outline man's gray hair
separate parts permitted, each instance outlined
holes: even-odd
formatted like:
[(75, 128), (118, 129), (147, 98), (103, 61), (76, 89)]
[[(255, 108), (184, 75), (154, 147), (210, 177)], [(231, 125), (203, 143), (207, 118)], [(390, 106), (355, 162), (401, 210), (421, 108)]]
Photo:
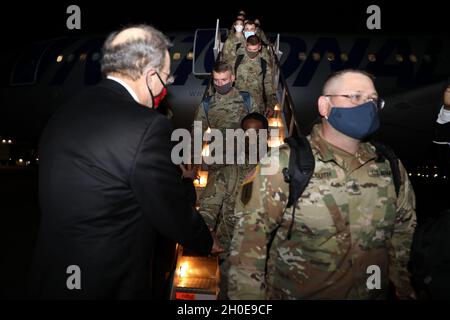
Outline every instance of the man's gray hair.
[[(163, 66), (166, 52), (171, 46), (170, 40), (161, 32), (149, 25), (141, 24), (126, 27), (119, 31), (115, 31), (108, 36), (102, 48), (103, 56), (101, 62), (101, 70), (104, 75), (112, 73), (118, 73), (133, 80), (137, 80), (141, 76), (150, 69), (158, 70)], [(117, 35), (124, 30), (130, 28), (137, 28), (144, 31), (145, 35), (144, 37), (135, 38), (115, 45), (113, 43)]]

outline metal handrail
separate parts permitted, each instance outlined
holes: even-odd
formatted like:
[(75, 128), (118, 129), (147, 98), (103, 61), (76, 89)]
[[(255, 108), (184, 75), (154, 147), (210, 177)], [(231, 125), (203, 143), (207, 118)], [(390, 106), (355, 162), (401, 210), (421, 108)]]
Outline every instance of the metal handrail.
[[(220, 40), (221, 40), (219, 19), (217, 19), (216, 24), (216, 30), (214, 42), (214, 49), (213, 47), (215, 58), (215, 63), (216, 63), (221, 60), (222, 56), (222, 48), (223, 50)], [(208, 83), (206, 87), (206, 88), (202, 97), (202, 101), (204, 101), (209, 94), (210, 94), (213, 81), (212, 75), (212, 71), (209, 77)]]
[(295, 106), (293, 101), (285, 78), (281, 70), (278, 54), (280, 54), (279, 47), (279, 34), (277, 37), (276, 53), (272, 46), (269, 47), (273, 61), (273, 66), (275, 67), (274, 78), (274, 83), (277, 89), (277, 93), (279, 94), (278, 99), (280, 103), (281, 111), (287, 132), (287, 136), (300, 135), (299, 127), (295, 118)]

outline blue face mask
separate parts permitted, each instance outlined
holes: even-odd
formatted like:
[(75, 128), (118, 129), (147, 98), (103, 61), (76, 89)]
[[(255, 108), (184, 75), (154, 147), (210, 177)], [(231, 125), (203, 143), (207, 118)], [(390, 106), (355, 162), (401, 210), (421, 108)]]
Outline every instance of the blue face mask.
[(244, 31), (244, 35), (246, 39), (251, 36), (256, 34), (255, 33), (254, 31)]
[(363, 104), (350, 108), (332, 107), (330, 114), (326, 118), (332, 127), (342, 133), (357, 140), (362, 140), (377, 130), (379, 126), (379, 119), (376, 105), (370, 101)]

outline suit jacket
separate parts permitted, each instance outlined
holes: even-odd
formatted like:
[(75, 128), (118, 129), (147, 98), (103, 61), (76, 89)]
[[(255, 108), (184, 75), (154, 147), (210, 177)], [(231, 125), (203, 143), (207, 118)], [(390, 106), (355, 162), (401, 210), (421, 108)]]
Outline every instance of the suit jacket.
[[(39, 149), (39, 196), (42, 215), (32, 272), (31, 293), (36, 298), (117, 299), (151, 298), (152, 264), (156, 233), (160, 234), (202, 254), (209, 254), (212, 244), (211, 236), (202, 218), (192, 209), (182, 185), (180, 171), (171, 161), (171, 126), (169, 121), (159, 113), (137, 103), (122, 85), (112, 80), (104, 80), (99, 85), (89, 88), (56, 111), (42, 134)], [(69, 266), (77, 266), (80, 272), (73, 271)], [(78, 278), (81, 289), (74, 288)]]

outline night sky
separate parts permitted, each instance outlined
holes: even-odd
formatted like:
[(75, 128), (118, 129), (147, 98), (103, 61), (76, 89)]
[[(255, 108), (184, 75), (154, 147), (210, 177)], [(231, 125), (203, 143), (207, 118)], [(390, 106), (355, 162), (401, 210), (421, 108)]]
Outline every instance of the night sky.
[[(66, 35), (106, 33), (131, 23), (149, 23), (164, 31), (193, 31), (197, 28), (210, 28), (215, 26), (215, 21), (218, 17), (223, 21), (223, 25), (228, 27), (239, 10), (244, 8), (249, 18), (260, 18), (263, 29), (269, 32), (315, 32), (333, 33), (424, 34), (449, 34), (448, 13), (443, 1), (427, 1), (420, 5), (412, 1), (359, 1), (355, 2), (343, 1), (277, 1), (275, 6), (261, 5), (262, 1), (181, 1), (177, 0), (147, 1), (128, 0), (123, 2), (117, 1), (76, 1), (37, 1), (31, 2), (15, 1), (2, 5), (0, 22), (2, 31), (2, 36), (10, 46), (20, 45), (26, 42), (46, 39)], [(82, 31), (69, 31), (66, 27), (67, 14), (66, 9), (71, 3), (81, 6)], [(369, 4), (376, 4), (380, 6), (382, 15), (382, 29), (374, 31), (366, 30), (367, 10)]]

